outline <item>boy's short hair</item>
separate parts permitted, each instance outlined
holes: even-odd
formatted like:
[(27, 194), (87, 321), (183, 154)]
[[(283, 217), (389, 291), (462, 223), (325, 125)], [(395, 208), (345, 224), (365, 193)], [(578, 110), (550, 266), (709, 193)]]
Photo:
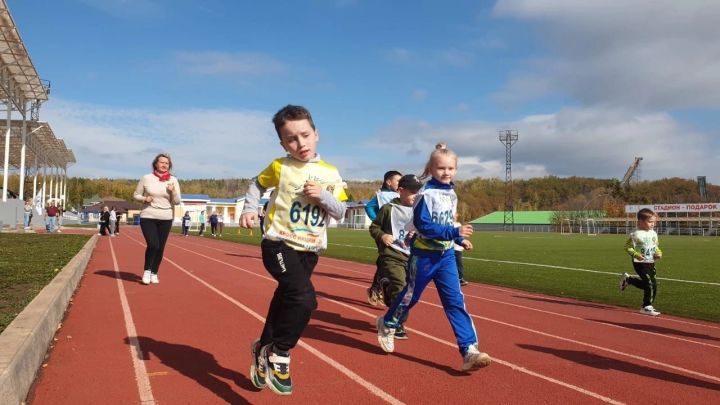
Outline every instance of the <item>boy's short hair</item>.
[(297, 121), (307, 119), (314, 131), (316, 128), (310, 112), (305, 107), (289, 104), (282, 108), (274, 115), (272, 120), (279, 138), (281, 138), (279, 130), (289, 121)]
[(393, 177), (396, 176), (401, 176), (403, 175), (399, 172), (395, 170), (390, 170), (392, 171), (387, 171), (384, 175), (383, 183), (385, 184), (389, 180)]
[(655, 212), (652, 210), (648, 208), (644, 208), (640, 210), (639, 210), (637, 214), (637, 219), (640, 220), (647, 220), (649, 219), (657, 216)]

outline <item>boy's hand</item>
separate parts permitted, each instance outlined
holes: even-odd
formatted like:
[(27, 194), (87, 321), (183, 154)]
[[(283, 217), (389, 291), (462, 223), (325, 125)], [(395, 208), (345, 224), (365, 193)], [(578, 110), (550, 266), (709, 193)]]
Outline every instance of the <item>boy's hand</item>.
[(392, 245), (395, 240), (394, 236), (390, 234), (384, 234), (381, 238), (382, 241), (385, 246), (389, 246)]
[(153, 202), (154, 198), (151, 196), (145, 196), (144, 198), (144, 202), (149, 203)]
[(459, 235), (464, 238), (466, 238), (472, 235), (474, 230), (471, 224), (466, 224), (459, 227)]
[(653, 257), (654, 257), (654, 259), (658, 260), (662, 259), (662, 253), (660, 253), (656, 252)]
[(321, 196), (322, 191), (322, 187), (316, 183), (308, 180), (303, 187), (303, 194), (307, 197), (315, 201), (319, 201)]
[(461, 244), (465, 249), (466, 250), (471, 250), (473, 249), (473, 245), (472, 244), (468, 239), (464, 239), (462, 243)]
[(257, 213), (253, 212), (247, 212), (249, 213), (245, 213), (241, 214), (240, 221), (240, 226), (244, 228), (248, 229), (253, 227), (255, 222), (257, 219)]

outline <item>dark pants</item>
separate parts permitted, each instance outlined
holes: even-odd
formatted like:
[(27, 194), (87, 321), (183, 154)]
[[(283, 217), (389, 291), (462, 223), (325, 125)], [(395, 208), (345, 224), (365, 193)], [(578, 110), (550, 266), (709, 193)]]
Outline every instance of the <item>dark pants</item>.
[(202, 236), (205, 228), (205, 224), (204, 223), (200, 223), (199, 228), (198, 236)]
[[(390, 256), (381, 256), (379, 259), (380, 272), (382, 278), (386, 278), (389, 282), (385, 285), (381, 285), (383, 288), (383, 296), (385, 305), (389, 307), (394, 299), (400, 294), (406, 285), (407, 273), (407, 259), (403, 260)], [(408, 312), (407, 314), (406, 312), (404, 318), (400, 320), (401, 325), (406, 321)]]
[(186, 235), (188, 235), (189, 227), (186, 225), (182, 225), (182, 235), (188, 236)]
[(115, 230), (115, 234), (119, 234), (120, 229), (120, 225), (121, 221), (119, 219), (116, 221)]
[(462, 258), (463, 258), (463, 252), (459, 250), (455, 250), (455, 258), (456, 264), (458, 271), (459, 279), (462, 280), (464, 279), (464, 270)]
[(109, 224), (105, 222), (101, 222), (100, 224), (100, 228), (99, 233), (102, 235), (110, 234)]
[(310, 319), (312, 311), (317, 308), (315, 291), (310, 279), (314, 268), (318, 261), (317, 253), (296, 251), (282, 242), (263, 240), (261, 246), (263, 262), (266, 269), (278, 283), (277, 287), (272, 298), (260, 340), (261, 345), (266, 345), (272, 343), (276, 351), (286, 352), (295, 346)]
[(633, 266), (636, 273), (638, 274), (639, 278), (633, 277), (628, 278), (628, 284), (632, 285), (635, 287), (643, 290), (643, 307), (651, 305), (654, 301), (657, 292), (656, 271), (654, 263), (643, 263), (633, 262)]
[(216, 233), (217, 235), (217, 223), (211, 223), (211, 234), (215, 235)]
[(159, 266), (163, 258), (164, 249), (172, 226), (172, 220), (164, 220), (141, 218), (140, 223), (141, 229), (147, 245), (145, 255), (144, 270), (151, 270), (151, 273), (158, 274)]

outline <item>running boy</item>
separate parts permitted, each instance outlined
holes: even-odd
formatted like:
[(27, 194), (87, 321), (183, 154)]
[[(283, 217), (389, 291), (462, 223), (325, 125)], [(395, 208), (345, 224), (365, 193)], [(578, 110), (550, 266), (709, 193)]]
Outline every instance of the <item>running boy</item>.
[(296, 344), (309, 321), (313, 310), (317, 307), (315, 291), (310, 278), (318, 259), (318, 251), (326, 248), (326, 228), (330, 218), (343, 219), (346, 209), (345, 185), (335, 167), (324, 162), (316, 152), (319, 136), (310, 113), (304, 107), (289, 105), (276, 112), (273, 121), (281, 145), (288, 155), (275, 160), (257, 176), (249, 187), (239, 224), (245, 228), (252, 228), (258, 217), (258, 206), (262, 195), (269, 187), (276, 187), (276, 191), (272, 193), (264, 223), (264, 232), (261, 248), (264, 266), (278, 284), (270, 303), (265, 325), (260, 337), (250, 344), (253, 361), (250, 370), (251, 380), (257, 388), (270, 387), (273, 392), (282, 395), (291, 395), (293, 388), (290, 375), (290, 351)]
[(626, 252), (631, 256), (634, 269), (639, 277), (632, 277), (627, 273), (622, 273), (620, 284), (620, 290), (623, 291), (626, 287), (629, 284), (644, 291), (642, 308), (640, 309), (640, 313), (652, 316), (657, 316), (661, 313), (654, 309), (653, 304), (657, 291), (656, 274), (655, 261), (662, 258), (662, 252), (659, 247), (658, 236), (654, 229), (656, 222), (656, 213), (647, 208), (642, 208), (637, 214), (637, 223), (638, 229), (631, 233), (625, 245)]
[[(412, 208), (416, 195), (422, 186), (422, 182), (413, 174), (402, 176), (397, 189), (399, 196), (381, 207), (376, 218), (370, 226), (369, 231), (378, 246), (378, 264), (380, 283), (383, 290), (384, 304), (389, 306), (393, 299), (402, 291), (406, 283), (406, 271), (410, 250), (405, 241), (414, 234), (414, 227), (412, 223), (413, 212)], [(407, 339), (407, 334), (403, 327), (404, 319), (398, 325), (394, 334), (395, 339)]]
[(443, 144), (438, 144), (431, 154), (424, 171), (423, 177), (433, 176), (424, 186), (416, 199), (413, 211), (413, 222), (417, 231), (412, 243), (407, 272), (407, 284), (401, 292), (393, 301), (386, 314), (377, 318), (378, 341), (385, 352), (394, 352), (394, 336), (396, 329), (407, 316), (408, 311), (417, 303), (428, 283), (432, 280), (435, 284), (445, 312), (455, 335), (458, 348), (463, 359), (462, 370), (467, 371), (489, 365), (491, 360), (488, 354), (478, 351), (478, 340), (473, 322), (465, 307), (464, 297), (461, 291), (456, 265), (453, 243), (459, 243), (467, 249), (473, 248), (471, 242), (465, 238), (473, 233), (472, 225), (466, 224), (456, 228), (452, 223), (457, 207), (457, 197), (453, 189), (454, 185), (452, 181), (456, 173), (458, 156)]
[[(398, 197), (398, 183), (402, 175), (400, 172), (393, 170), (385, 172), (382, 186), (373, 198), (369, 200), (365, 207), (365, 212), (372, 222), (375, 220), (380, 209), (386, 204)], [(367, 298), (369, 303), (374, 306), (381, 305), (384, 303), (385, 299), (383, 295), (383, 290), (380, 284), (381, 273), (380, 256), (376, 261), (376, 270), (370, 288), (367, 289)], [(381, 244), (378, 244), (378, 249), (381, 249)]]

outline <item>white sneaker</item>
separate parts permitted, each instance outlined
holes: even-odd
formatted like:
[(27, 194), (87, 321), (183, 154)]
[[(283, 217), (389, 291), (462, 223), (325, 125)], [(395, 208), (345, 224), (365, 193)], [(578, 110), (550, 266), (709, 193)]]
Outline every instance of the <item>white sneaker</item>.
[(394, 350), (394, 339), (395, 329), (386, 327), (384, 323), (384, 316), (382, 315), (377, 318), (376, 322), (378, 338), (378, 343), (379, 341), (381, 348), (386, 352), (391, 354)]
[(628, 280), (630, 277), (628, 273), (623, 273), (621, 276), (620, 283), (620, 287), (619, 285), (620, 291), (624, 291), (628, 284)]
[(143, 274), (142, 281), (143, 284), (147, 285), (151, 283), (151, 271), (149, 270), (145, 270)]
[(466, 354), (463, 357), (462, 371), (468, 371), (488, 366), (491, 362), (490, 356), (483, 352), (479, 351), (476, 344), (473, 344), (468, 347)]
[(661, 314), (659, 311), (655, 310), (653, 306), (651, 305), (641, 308), (640, 313), (643, 314), (653, 316), (657, 316)]
[(154, 284), (159, 284), (159, 279), (157, 274), (151, 273), (151, 283)]

